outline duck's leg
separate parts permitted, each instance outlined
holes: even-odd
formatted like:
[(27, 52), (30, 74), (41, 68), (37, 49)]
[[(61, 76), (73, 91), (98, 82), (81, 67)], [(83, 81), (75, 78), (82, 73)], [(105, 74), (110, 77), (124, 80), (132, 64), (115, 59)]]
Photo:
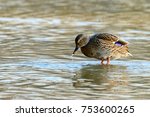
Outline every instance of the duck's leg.
[(107, 65), (111, 64), (110, 63), (110, 57), (108, 57), (107, 60)]
[(105, 59), (101, 59), (101, 64), (104, 65), (104, 62), (103, 64), (104, 60)]

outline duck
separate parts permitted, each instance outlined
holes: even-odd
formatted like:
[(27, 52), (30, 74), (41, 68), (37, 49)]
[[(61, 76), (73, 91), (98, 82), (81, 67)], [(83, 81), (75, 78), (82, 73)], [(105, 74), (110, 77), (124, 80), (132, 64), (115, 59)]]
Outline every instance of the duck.
[(72, 54), (73, 56), (80, 47), (81, 52), (86, 56), (91, 58), (95, 58), (101, 61), (100, 63), (103, 65), (105, 60), (107, 65), (111, 64), (110, 63), (110, 60), (117, 59), (124, 57), (132, 56), (128, 49), (128, 42), (124, 40), (123, 40), (116, 36), (112, 34), (108, 33), (97, 33), (90, 36), (88, 36), (84, 34), (78, 34), (75, 39), (75, 48)]

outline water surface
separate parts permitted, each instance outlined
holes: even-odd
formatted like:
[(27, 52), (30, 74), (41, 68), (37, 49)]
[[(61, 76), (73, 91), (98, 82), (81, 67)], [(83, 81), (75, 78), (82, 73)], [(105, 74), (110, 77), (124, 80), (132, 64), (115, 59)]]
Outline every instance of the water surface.
[[(86, 2), (83, 0), (70, 1), (66, 0), (43, 0), (45, 1), (37, 0), (32, 0), (28, 1), (22, 0), (0, 0), (0, 47), (0, 99), (80, 99), (150, 99), (150, 30), (150, 5), (149, 0), (114, 0), (110, 1), (104, 0), (87, 0)], [(100, 65), (100, 61), (86, 57), (79, 51), (72, 59), (71, 55), (74, 49), (74, 39), (78, 33), (85, 33), (89, 35), (98, 32), (106, 32), (114, 34), (128, 41), (129, 43), (129, 49), (133, 56), (125, 59), (113, 60), (109, 66), (105, 65), (105, 66)]]

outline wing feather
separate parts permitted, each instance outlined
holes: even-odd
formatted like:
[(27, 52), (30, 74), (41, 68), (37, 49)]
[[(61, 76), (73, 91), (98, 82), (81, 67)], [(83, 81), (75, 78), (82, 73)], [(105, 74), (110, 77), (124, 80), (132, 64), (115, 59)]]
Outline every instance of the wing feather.
[(116, 36), (108, 33), (98, 33), (100, 34), (96, 34), (96, 37), (99, 39), (101, 39), (113, 42), (116, 42), (120, 39)]

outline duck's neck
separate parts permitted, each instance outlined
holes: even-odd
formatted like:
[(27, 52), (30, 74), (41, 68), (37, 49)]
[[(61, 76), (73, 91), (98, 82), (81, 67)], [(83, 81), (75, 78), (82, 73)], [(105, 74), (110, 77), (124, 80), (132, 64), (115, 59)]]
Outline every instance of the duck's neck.
[(87, 45), (90, 39), (87, 35), (84, 39), (83, 37), (83, 43), (84, 41), (83, 47)]

